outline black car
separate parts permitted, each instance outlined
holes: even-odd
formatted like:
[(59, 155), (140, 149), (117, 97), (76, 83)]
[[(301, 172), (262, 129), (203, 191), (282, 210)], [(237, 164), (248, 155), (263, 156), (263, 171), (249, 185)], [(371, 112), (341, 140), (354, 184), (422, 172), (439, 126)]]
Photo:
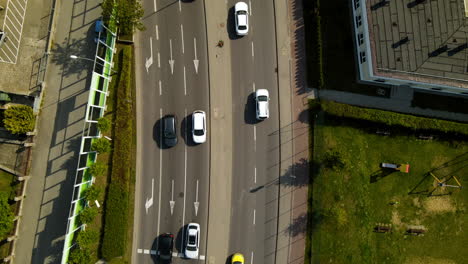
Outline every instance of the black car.
[(160, 236), (158, 248), (159, 254), (159, 258), (167, 263), (170, 263), (172, 259), (173, 245), (173, 241), (174, 237), (173, 234), (169, 233), (165, 233)]
[(163, 118), (163, 130), (164, 144), (168, 147), (172, 147), (176, 145), (177, 143), (177, 137), (176, 128), (177, 120), (175, 116), (173, 115), (168, 115)]

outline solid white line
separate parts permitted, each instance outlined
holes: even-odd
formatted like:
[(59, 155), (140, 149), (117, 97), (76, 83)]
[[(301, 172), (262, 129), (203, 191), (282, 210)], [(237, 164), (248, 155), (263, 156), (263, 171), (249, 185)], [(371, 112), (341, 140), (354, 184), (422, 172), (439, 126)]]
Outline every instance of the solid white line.
[(161, 97), (162, 93), (162, 84), (160, 79), (159, 81), (159, 94)]
[(255, 91), (255, 82), (253, 82), (253, 87), (252, 85), (253, 91), (254, 93)]
[(257, 170), (255, 166), (254, 171), (254, 183), (258, 182), (257, 181)]
[(154, 12), (158, 11), (157, 10), (157, 5), (156, 0), (154, 0)]
[(158, 51), (158, 68), (162, 67), (161, 66), (160, 61), (160, 54)]
[(256, 211), (254, 208), (253, 215), (253, 225), (255, 225), (256, 221)]
[(159, 40), (159, 34), (158, 25), (155, 25), (156, 33), (156, 39)]
[(182, 53), (184, 54), (185, 49), (184, 46), (184, 35), (183, 26), (182, 23), (180, 26), (181, 30), (181, 34), (182, 48)]
[(254, 57), (254, 44), (252, 40), (251, 44), (252, 48), (252, 57)]
[(181, 12), (181, 0), (179, 0), (179, 12)]
[[(160, 167), (159, 180), (159, 189), (158, 208), (158, 216), (157, 233), (159, 237), (160, 231), (160, 223), (161, 201), (162, 179), (161, 181), (162, 175), (162, 148), (160, 148), (160, 158), (159, 163)], [(160, 141), (162, 144), (162, 130), (161, 128), (160, 135)], [(160, 120), (162, 117), (162, 108), (160, 108)]]
[[(182, 234), (185, 234), (185, 216), (186, 196), (186, 191), (187, 171), (187, 146), (188, 145), (184, 144), (184, 190), (183, 209), (183, 218), (182, 225), (183, 227)], [(184, 235), (182, 235), (182, 240), (181, 238), (182, 245), (181, 249), (184, 245)], [(187, 109), (185, 109), (184, 112), (184, 117), (188, 116), (187, 115)], [(185, 131), (187, 131), (187, 122), (185, 122)], [(186, 143), (187, 141), (187, 136), (185, 136), (186, 138)]]
[(186, 70), (184, 65), (183, 69), (184, 81), (184, 95), (188, 94), (187, 93), (186, 88)]
[(251, 255), (251, 262), (249, 263), (253, 264), (253, 262), (254, 254), (252, 250)]

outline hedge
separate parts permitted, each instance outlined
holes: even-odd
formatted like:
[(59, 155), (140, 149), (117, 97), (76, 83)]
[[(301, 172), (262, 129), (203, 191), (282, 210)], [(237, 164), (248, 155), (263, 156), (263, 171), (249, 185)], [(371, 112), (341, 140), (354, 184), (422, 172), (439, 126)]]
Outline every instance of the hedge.
[(421, 117), (398, 113), (382, 110), (372, 109), (343, 104), (331, 101), (321, 101), (321, 106), (324, 111), (331, 115), (340, 117), (358, 119), (385, 124), (391, 126), (400, 126), (414, 130), (437, 130), (442, 132), (468, 135), (468, 124), (431, 118)]
[(114, 133), (111, 176), (107, 198), (105, 204), (104, 233), (101, 251), (103, 257), (108, 261), (116, 257), (123, 256), (126, 249), (127, 237), (129, 222), (129, 196), (130, 182), (133, 165), (133, 155), (134, 157), (133, 141), (134, 129), (133, 131), (134, 118), (133, 114), (131, 77), (132, 48), (126, 45), (120, 52), (121, 60), (121, 67), (120, 78), (118, 78), (118, 85), (115, 87), (117, 99), (115, 111)]

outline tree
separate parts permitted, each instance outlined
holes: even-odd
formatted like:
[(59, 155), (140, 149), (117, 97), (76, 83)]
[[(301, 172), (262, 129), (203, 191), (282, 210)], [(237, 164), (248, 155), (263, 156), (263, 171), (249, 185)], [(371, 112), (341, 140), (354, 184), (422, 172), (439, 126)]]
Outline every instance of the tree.
[(73, 264), (86, 264), (91, 262), (91, 254), (89, 250), (75, 248), (73, 251), (72, 250), (68, 259), (68, 263)]
[(144, 10), (141, 4), (140, 0), (104, 0), (101, 6), (103, 10), (103, 16), (105, 21), (109, 21), (112, 15), (114, 16), (123, 35), (128, 35), (134, 33), (135, 30), (146, 30), (141, 20), (144, 14)]
[(7, 108), (4, 114), (4, 125), (7, 130), (14, 134), (24, 134), (34, 130), (35, 121), (35, 117), (32, 108), (28, 106), (24, 105), (18, 105)]
[(6, 236), (10, 233), (14, 226), (14, 215), (12, 210), (8, 202), (9, 198), (8, 196), (9, 196), (6, 192), (0, 192), (0, 238), (4, 238)]
[(96, 151), (99, 153), (105, 153), (110, 151), (111, 146), (109, 140), (108, 140), (104, 138), (99, 138), (92, 144), (91, 149), (92, 151)]
[(102, 117), (97, 120), (98, 121), (97, 125), (100, 131), (103, 132), (108, 132), (110, 130), (111, 126), (111, 121), (109, 119)]
[(97, 200), (101, 192), (101, 189), (95, 185), (92, 185), (91, 187), (86, 190), (83, 194), (83, 198), (89, 201), (92, 201)]
[(85, 231), (80, 231), (77, 238), (77, 242), (81, 250), (82, 249), (88, 249), (93, 245), (98, 242), (99, 237), (99, 233), (97, 231), (93, 230), (87, 230)]
[(98, 213), (98, 209), (95, 207), (87, 207), (78, 215), (79, 221), (83, 224), (92, 222), (97, 215)]
[(107, 169), (107, 165), (104, 165), (106, 164), (99, 162), (97, 162), (93, 164), (88, 168), (89, 174), (90, 172), (93, 176), (98, 177), (102, 176), (106, 171)]

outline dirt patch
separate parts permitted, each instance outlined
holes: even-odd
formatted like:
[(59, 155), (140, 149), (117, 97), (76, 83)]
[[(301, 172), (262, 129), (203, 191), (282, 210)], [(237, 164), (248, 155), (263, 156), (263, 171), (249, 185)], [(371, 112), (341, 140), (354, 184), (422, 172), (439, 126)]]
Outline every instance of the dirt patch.
[(411, 257), (404, 262), (404, 264), (456, 264), (456, 262), (450, 259), (442, 259), (427, 257)]
[(401, 226), (402, 222), (401, 223), (401, 219), (398, 213), (399, 212), (395, 210), (393, 211), (392, 212), (392, 220), (391, 220), (393, 225), (397, 226)]
[(439, 213), (453, 212), (457, 209), (456, 208), (450, 197), (431, 197), (424, 201), (424, 208), (425, 208), (427, 212), (436, 214)]
[(415, 197), (413, 200), (413, 204), (414, 206), (419, 208), (420, 206), (421, 208), (420, 200), (419, 202), (419, 197)]

